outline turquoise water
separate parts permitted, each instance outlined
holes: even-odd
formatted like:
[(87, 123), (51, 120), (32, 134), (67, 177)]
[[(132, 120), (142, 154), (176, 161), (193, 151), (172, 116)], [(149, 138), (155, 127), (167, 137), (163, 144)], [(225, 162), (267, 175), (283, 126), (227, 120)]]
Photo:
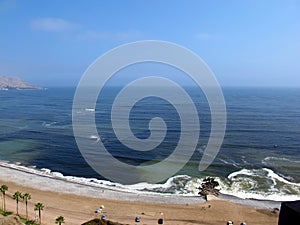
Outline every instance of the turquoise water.
[[(227, 127), (224, 141), (221, 150), (211, 166), (205, 171), (200, 173), (197, 168), (210, 133), (210, 112), (207, 102), (201, 93), (193, 88), (187, 88), (195, 103), (200, 116), (201, 131), (198, 146), (200, 150), (195, 152), (191, 159), (184, 168), (164, 183), (159, 185), (149, 184), (140, 185), (137, 189), (159, 192), (178, 194), (193, 194), (197, 192), (196, 188), (201, 182), (201, 178), (208, 176), (217, 177), (221, 184), (222, 192), (248, 198), (282, 200), (300, 198), (300, 112), (300, 89), (274, 88), (223, 88), (224, 95), (227, 107)], [(84, 160), (76, 144), (72, 128), (72, 104), (75, 88), (50, 88), (46, 90), (22, 91), (0, 91), (0, 160), (30, 166), (34, 166), (38, 169), (44, 168), (61, 173), (65, 176), (88, 178), (96, 178), (91, 182), (101, 182), (104, 178), (95, 172)], [(110, 107), (118, 88), (114, 87), (103, 92), (104, 96), (99, 102), (95, 110), (98, 132), (103, 142), (113, 156), (121, 161), (129, 164), (136, 165), (161, 160), (173, 152), (180, 134), (180, 127), (179, 116), (171, 105), (159, 98), (149, 98), (137, 103), (132, 110), (130, 122), (133, 133), (140, 139), (149, 137), (148, 122), (152, 117), (162, 117), (168, 126), (168, 131), (163, 143), (157, 148), (148, 152), (141, 153), (130, 149), (117, 140), (110, 123)], [(95, 137), (83, 137), (95, 142)]]

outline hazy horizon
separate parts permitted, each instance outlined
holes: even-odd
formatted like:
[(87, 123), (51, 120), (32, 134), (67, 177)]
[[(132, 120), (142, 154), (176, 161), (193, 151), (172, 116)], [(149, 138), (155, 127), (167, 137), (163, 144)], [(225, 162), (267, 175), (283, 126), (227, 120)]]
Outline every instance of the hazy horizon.
[(195, 1), (127, 1), (88, 1), (56, 1), (46, 2), (34, 1), (2, 0), (0, 4), (0, 27), (2, 31), (0, 38), (0, 75), (10, 75), (19, 76), (31, 83), (43, 86), (76, 86), (89, 65), (112, 48), (131, 42), (145, 40), (162, 40), (176, 43), (189, 49), (201, 57), (211, 69), (222, 87), (233, 86), (273, 86), (300, 87), (300, 66), (299, 62), (300, 54), (300, 2), (294, 1), (223, 1), (217, 2)]

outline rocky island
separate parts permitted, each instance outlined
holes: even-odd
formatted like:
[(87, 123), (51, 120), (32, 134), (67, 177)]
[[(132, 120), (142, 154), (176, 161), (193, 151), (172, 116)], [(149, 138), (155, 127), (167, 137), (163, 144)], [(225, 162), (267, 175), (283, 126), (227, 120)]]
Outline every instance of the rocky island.
[(16, 90), (22, 90), (35, 89), (39, 90), (43, 89), (42, 87), (30, 84), (26, 82), (21, 78), (16, 76), (0, 76), (0, 91), (13, 89)]

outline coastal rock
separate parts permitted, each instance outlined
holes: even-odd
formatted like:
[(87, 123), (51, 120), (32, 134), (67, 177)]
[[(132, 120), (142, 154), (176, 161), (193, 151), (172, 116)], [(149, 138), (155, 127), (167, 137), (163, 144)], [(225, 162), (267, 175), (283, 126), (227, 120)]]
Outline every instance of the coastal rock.
[(0, 90), (5, 90), (14, 89), (18, 90), (33, 89), (41, 89), (43, 88), (35, 85), (33, 85), (29, 84), (19, 77), (15, 76), (0, 76)]
[(215, 188), (219, 186), (219, 184), (216, 180), (215, 182), (215, 178), (209, 177), (208, 177), (204, 179), (202, 184), (201, 185), (198, 189), (199, 189), (199, 193), (198, 194), (203, 197), (208, 201), (207, 196), (212, 196), (212, 195), (217, 197), (219, 194), (220, 189)]

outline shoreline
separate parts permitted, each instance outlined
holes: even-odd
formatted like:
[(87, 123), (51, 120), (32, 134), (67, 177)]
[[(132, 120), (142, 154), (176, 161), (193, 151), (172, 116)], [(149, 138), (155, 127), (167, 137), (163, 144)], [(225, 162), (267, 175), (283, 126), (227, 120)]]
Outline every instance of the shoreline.
[[(207, 202), (200, 196), (190, 196), (159, 193), (140, 191), (132, 192), (128, 190), (122, 190), (119, 188), (111, 188), (107, 186), (102, 186), (77, 182), (58, 177), (55, 177), (50, 174), (37, 173), (38, 171), (34, 169), (30, 172), (27, 167), (20, 166), (16, 167), (12, 167), (10, 163), (2, 163), (0, 166), (0, 181), (5, 182), (13, 182), (19, 185), (35, 189), (39, 189), (43, 191), (51, 191), (66, 194), (73, 194), (86, 197), (96, 196), (97, 197), (110, 200), (138, 201), (143, 202), (170, 204), (201, 204)], [(219, 198), (225, 200), (235, 203), (260, 209), (269, 209), (280, 208), (281, 201), (250, 199), (245, 199), (230, 195), (220, 193)], [(67, 189), (58, 189), (63, 186), (67, 186)], [(58, 188), (53, 190), (53, 186)], [(34, 178), (39, 178), (39, 180)]]
[[(79, 182), (74, 182), (57, 177), (52, 177), (51, 175), (31, 173), (31, 172), (22, 170), (17, 168), (13, 168), (8, 166), (0, 165), (0, 181), (5, 182), (12, 182), (12, 181), (18, 185), (44, 191), (51, 191), (59, 193), (68, 194), (73, 194), (85, 197), (92, 197), (90, 196), (111, 200), (135, 201), (155, 203), (176, 204), (200, 204), (206, 201), (199, 196), (175, 196), (171, 194), (165, 194), (142, 192), (131, 192), (123, 190), (115, 189), (107, 187), (100, 187), (95, 185), (78, 183)], [(60, 189), (60, 187), (68, 187), (64, 189)]]
[[(66, 224), (80, 224), (94, 218), (99, 218), (101, 215), (93, 213), (101, 204), (105, 205), (103, 212), (107, 213), (108, 219), (117, 222), (128, 224), (134, 224), (134, 218), (139, 215), (142, 219), (142, 224), (157, 224), (157, 218), (162, 217), (159, 212), (163, 212), (164, 224), (226, 224), (226, 220), (232, 220), (239, 224), (244, 220), (250, 224), (277, 224), (278, 213), (271, 210), (266, 204), (258, 208), (251, 203), (249, 206), (249, 201), (241, 199), (239, 203), (235, 203), (223, 196), (220, 198), (212, 200), (206, 202), (199, 196), (190, 197), (186, 196), (162, 195), (153, 193), (134, 193), (91, 186), (68, 181), (50, 176), (43, 176), (14, 168), (7, 167), (0, 165), (0, 185), (5, 184), (8, 186), (7, 197), (7, 210), (15, 212), (16, 203), (11, 197), (15, 191), (26, 192), (30, 193), (32, 197), (28, 204), (30, 218), (34, 218), (33, 203), (42, 202), (45, 206), (43, 213), (43, 224), (53, 224), (56, 217), (61, 215), (65, 217)], [(24, 216), (24, 203), (19, 202), (19, 210), (22, 216)]]

